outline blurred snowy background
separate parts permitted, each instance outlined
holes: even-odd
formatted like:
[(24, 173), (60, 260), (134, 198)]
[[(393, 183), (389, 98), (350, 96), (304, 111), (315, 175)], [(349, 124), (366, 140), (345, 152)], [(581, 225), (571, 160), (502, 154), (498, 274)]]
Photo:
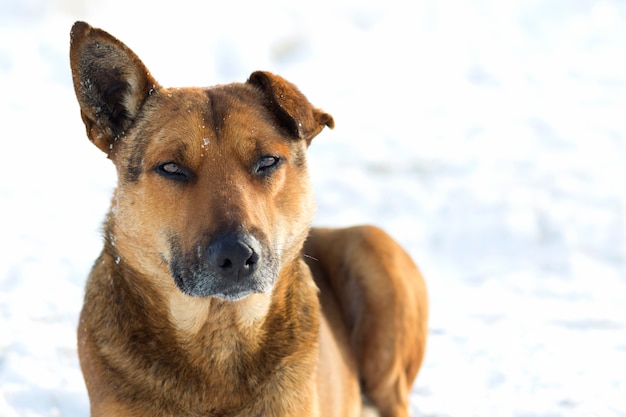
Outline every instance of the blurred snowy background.
[(99, 229), (116, 178), (111, 164), (86, 138), (72, 88), (68, 61), (69, 31), (74, 20), (85, 20), (112, 33), (132, 48), (164, 86), (207, 85), (244, 80), (255, 69), (273, 70), (297, 84), (313, 103), (334, 115), (338, 127), (315, 138), (308, 155), (318, 203), (317, 224), (340, 225), (367, 222), (383, 226), (409, 250), (424, 271), (431, 295), (431, 328), (427, 357), (412, 394), (412, 416), (488, 417), (626, 416), (626, 2), (618, 0), (527, 0), (409, 1), (400, 0), (240, 1), (0, 0), (0, 125), (1, 129), (0, 228), (0, 416), (87, 416), (88, 402), (76, 356), (75, 331), (86, 276), (101, 247)]

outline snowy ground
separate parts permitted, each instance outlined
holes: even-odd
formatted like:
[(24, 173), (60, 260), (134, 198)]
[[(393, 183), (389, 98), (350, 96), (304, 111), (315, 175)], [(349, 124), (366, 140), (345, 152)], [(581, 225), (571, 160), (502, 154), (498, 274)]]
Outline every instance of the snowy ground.
[(163, 85), (204, 85), (243, 80), (255, 69), (274, 70), (299, 85), (311, 101), (334, 115), (338, 127), (317, 137), (308, 154), (319, 207), (316, 224), (342, 225), (365, 222), (381, 225), (406, 246), (423, 269), (430, 289), (432, 312), (428, 353), (412, 395), (413, 416), (582, 416), (626, 416), (626, 33), (626, 3), (618, 0), (415, 2), (396, 0), (289, 2), (199, 2), (180, 0), (162, 5), (158, 2), (51, 0), (2, 0), (0, 7), (0, 120), (2, 145), (0, 191), (0, 416), (87, 416), (88, 403), (77, 361), (74, 330), (81, 305), (85, 277), (100, 248), (99, 228), (115, 180), (112, 166), (86, 139), (71, 86), (67, 53), (71, 23), (79, 18), (110, 31), (133, 48)]

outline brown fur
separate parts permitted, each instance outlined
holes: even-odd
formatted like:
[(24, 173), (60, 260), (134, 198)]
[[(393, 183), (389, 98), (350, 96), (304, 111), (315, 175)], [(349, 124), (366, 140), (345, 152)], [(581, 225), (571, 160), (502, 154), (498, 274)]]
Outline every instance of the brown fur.
[[(324, 126), (334, 127), (332, 116), (312, 106), (293, 84), (267, 72), (254, 72), (246, 83), (204, 88), (166, 89), (157, 83), (134, 53), (117, 39), (80, 21), (72, 28), (70, 58), (75, 90), (89, 139), (113, 161), (118, 171), (118, 184), (104, 228), (105, 246), (89, 277), (78, 330), (79, 356), (94, 416), (357, 416), (362, 410), (361, 394), (385, 416), (406, 416), (409, 390), (422, 361), (426, 336), (427, 304), (423, 280), (409, 257), (390, 237), (373, 227), (332, 230), (313, 229), (302, 253), (315, 210), (306, 165), (305, 149)], [(240, 264), (233, 253), (241, 254), (245, 250)], [(310, 255), (306, 264), (301, 254)]]

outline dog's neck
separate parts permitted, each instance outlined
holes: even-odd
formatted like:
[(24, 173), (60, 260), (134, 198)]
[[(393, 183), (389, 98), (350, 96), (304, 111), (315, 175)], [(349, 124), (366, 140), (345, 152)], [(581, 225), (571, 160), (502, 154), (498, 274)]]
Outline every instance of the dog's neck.
[(251, 331), (262, 326), (264, 319), (268, 312), (272, 296), (265, 294), (253, 294), (241, 300), (227, 302), (212, 298), (200, 298), (187, 296), (181, 292), (173, 292), (169, 299), (169, 308), (171, 320), (183, 338), (194, 337), (205, 325), (207, 320), (215, 319), (215, 313), (225, 310), (229, 310), (234, 314), (231, 318), (236, 326), (243, 331)]

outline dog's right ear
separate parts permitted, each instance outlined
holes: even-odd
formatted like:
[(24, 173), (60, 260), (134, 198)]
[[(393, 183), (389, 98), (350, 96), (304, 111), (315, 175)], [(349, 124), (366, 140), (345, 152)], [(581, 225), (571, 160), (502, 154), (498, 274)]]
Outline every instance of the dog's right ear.
[(114, 144), (133, 123), (146, 98), (158, 87), (157, 83), (137, 56), (124, 44), (106, 32), (92, 27), (84, 22), (76, 22), (71, 29), (70, 62), (74, 87), (88, 135), (92, 142), (111, 157)]

